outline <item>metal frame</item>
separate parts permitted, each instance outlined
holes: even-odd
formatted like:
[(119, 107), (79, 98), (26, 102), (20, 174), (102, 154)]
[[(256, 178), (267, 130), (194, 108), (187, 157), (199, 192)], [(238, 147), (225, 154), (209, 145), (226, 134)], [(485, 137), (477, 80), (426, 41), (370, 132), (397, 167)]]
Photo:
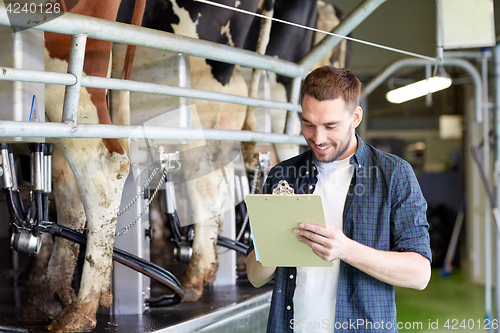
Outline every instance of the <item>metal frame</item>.
[[(0, 80), (19, 81), (66, 85), (64, 104), (61, 122), (44, 123), (34, 122), (0, 121), (0, 137), (102, 138), (118, 138), (141, 139), (146, 131), (148, 139), (221, 140), (305, 144), (303, 136), (292, 136), (296, 115), (301, 109), (299, 105), (299, 96), (301, 80), (316, 61), (339, 43), (342, 38), (329, 36), (315, 48), (298, 64), (232, 47), (145, 28), (91, 17), (68, 13), (60, 15), (20, 13), (8, 16), (4, 3), (0, 1), (0, 25), (6, 25), (65, 34), (72, 36), (70, 55), (67, 74), (27, 70), (19, 68), (0, 68)], [(191, 55), (213, 60), (274, 72), (294, 79), (290, 102), (286, 103), (251, 98), (180, 87), (174, 87), (149, 83), (88, 76), (82, 76), (86, 39), (91, 38)], [(280, 134), (245, 131), (206, 129), (172, 128), (165, 132), (165, 127), (147, 126), (129, 126), (82, 124), (77, 124), (80, 87), (87, 87), (148, 93), (209, 100), (289, 111), (287, 118), (286, 134)], [(385, 0), (364, 0), (333, 32), (338, 34), (347, 35)], [(127, 313), (141, 312), (142, 307), (140, 294), (142, 286), (139, 280), (134, 304), (126, 305), (117, 304), (114, 309), (115, 313)], [(45, 22), (40, 25), (34, 22)]]
[[(459, 67), (469, 73), (472, 79), (474, 87), (475, 110), (474, 114), (476, 122), (483, 124), (484, 156), (484, 172), (488, 178), (490, 174), (490, 166), (489, 137), (490, 121), (489, 117), (488, 88), (488, 59), (492, 57), (491, 52), (487, 51), (481, 52), (448, 52), (442, 52), (444, 58), (440, 60), (440, 65)], [(493, 289), (491, 260), (492, 256), (492, 247), (490, 239), (491, 231), (491, 208), (487, 199), (484, 203), (485, 231), (485, 298), (486, 318), (491, 320), (493, 318), (499, 319), (500, 313), (500, 309), (496, 309), (494, 318), (491, 313), (492, 305), (492, 299), (494, 296), (496, 305), (500, 303), (500, 288), (495, 288), (495, 295), (492, 296)], [(433, 64), (426, 60), (410, 58), (397, 61), (392, 64), (368, 83), (361, 94), (361, 99), (364, 99), (393, 74), (398, 70), (405, 67), (419, 67)], [(500, 131), (500, 78), (499, 74), (500, 62), (500, 44), (497, 44), (495, 48), (494, 62), (495, 68), (495, 90), (494, 94), (495, 102), (495, 114), (494, 125), (496, 135), (495, 150), (495, 174), (497, 177), (500, 169), (500, 139), (498, 138)], [(500, 234), (496, 233), (496, 274), (495, 281), (498, 286), (500, 282), (500, 269), (498, 268), (500, 263)], [(452, 58), (454, 57), (461, 57), (473, 59), (481, 63), (481, 73), (469, 62), (463, 59)], [(500, 206), (500, 186), (496, 185), (496, 200)], [(500, 333), (500, 327), (494, 330)]]
[[(469, 73), (473, 81), (475, 98), (475, 118), (478, 123), (482, 123), (483, 119), (483, 92), (481, 75), (475, 67), (469, 62), (463, 59), (451, 58), (444, 58), (442, 65), (447, 66), (454, 66), (459, 67)], [(384, 82), (394, 73), (398, 70), (405, 67), (422, 67), (428, 65), (434, 65), (435, 63), (422, 59), (406, 58), (397, 61), (388, 66), (385, 70), (370, 81), (365, 87), (361, 93), (360, 99), (363, 99), (373, 92), (378, 86)]]
[[(73, 74), (49, 73), (8, 68), (3, 68), (0, 72), (0, 80), (23, 81), (69, 85), (80, 85), (84, 87), (102, 88), (135, 91), (212, 100), (262, 107), (290, 110), (286, 134), (267, 134), (258, 132), (241, 134), (234, 133), (240, 131), (174, 129), (162, 132), (160, 127), (145, 127), (148, 133), (156, 133), (152, 138), (168, 139), (173, 138), (217, 140), (236, 140), (260, 142), (306, 144), (302, 137), (292, 135), (294, 114), (300, 111), (298, 96), (301, 80), (317, 58), (321, 58), (328, 50), (338, 44), (342, 38), (329, 36), (306, 56), (301, 65), (225, 45), (194, 39), (160, 31), (69, 13), (61, 15), (43, 13), (8, 15), (4, 3), (0, 3), (0, 24), (66, 34), (74, 36), (85, 34), (91, 38), (188, 54), (214, 60), (271, 71), (286, 76), (295, 78), (291, 103), (274, 102), (206, 91), (95, 77), (82, 77), (80, 82), (75, 71)], [(77, 125), (75, 116), (69, 106), (62, 118), (70, 125), (52, 123), (0, 122), (0, 136), (69, 137), (87, 137), (102, 138), (104, 132), (108, 138), (142, 138), (138, 132), (133, 133), (134, 126), (120, 126), (118, 130), (115, 125)], [(385, 0), (365, 0), (332, 32), (348, 34)], [(66, 100), (75, 99), (76, 89), (68, 89)], [(33, 22), (44, 22), (41, 26)]]

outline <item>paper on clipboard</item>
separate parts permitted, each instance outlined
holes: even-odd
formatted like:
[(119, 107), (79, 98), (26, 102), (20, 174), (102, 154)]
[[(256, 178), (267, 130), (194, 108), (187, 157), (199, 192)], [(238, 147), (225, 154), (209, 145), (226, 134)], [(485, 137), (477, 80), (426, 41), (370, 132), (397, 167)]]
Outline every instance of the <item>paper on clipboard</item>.
[(312, 252), (311, 248), (305, 244), (298, 241), (293, 229), (297, 227), (300, 222), (309, 222), (324, 226), (326, 225), (320, 196), (311, 194), (301, 195), (277, 195), (251, 194), (244, 197), (249, 215), (255, 250), (256, 258), (266, 267), (280, 266), (285, 267), (328, 267), (333, 266), (332, 262), (325, 261)]

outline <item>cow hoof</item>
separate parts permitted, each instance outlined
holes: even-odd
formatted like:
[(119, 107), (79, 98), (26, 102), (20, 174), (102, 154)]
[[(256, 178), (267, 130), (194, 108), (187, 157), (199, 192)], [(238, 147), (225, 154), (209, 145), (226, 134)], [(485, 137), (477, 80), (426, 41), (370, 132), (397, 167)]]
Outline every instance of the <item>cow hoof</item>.
[(82, 309), (76, 303), (72, 303), (70, 306), (65, 308), (61, 313), (48, 327), (49, 330), (53, 332), (85, 332), (93, 330), (96, 326), (95, 314), (91, 315), (87, 315), (83, 313)]
[(30, 299), (26, 305), (23, 309), (20, 317), (23, 322), (44, 322), (53, 319), (62, 311), (63, 307), (60, 301), (56, 298), (54, 294), (50, 293), (43, 293), (43, 292)]
[[(36, 299), (31, 299), (33, 300), (29, 300), (22, 310), (20, 316), (20, 320), (26, 323), (32, 323), (47, 322), (52, 319), (43, 308), (42, 304), (37, 304)], [(59, 309), (55, 311), (58, 313), (62, 310), (62, 308), (59, 303)]]
[(203, 287), (189, 286), (184, 286), (183, 289), (184, 294), (184, 298), (183, 301), (198, 301), (201, 297), (203, 293)]

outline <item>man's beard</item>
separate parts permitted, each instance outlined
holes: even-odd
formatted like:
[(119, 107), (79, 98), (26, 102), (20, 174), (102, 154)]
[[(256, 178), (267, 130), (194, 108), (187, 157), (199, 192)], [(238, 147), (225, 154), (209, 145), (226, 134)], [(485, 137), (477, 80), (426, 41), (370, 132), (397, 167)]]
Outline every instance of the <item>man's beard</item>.
[(352, 136), (349, 130), (347, 137), (347, 140), (343, 140), (344, 144), (340, 143), (342, 145), (338, 146), (333, 143), (332, 142), (333, 155), (330, 157), (326, 155), (319, 155), (321, 156), (316, 155), (315, 147), (317, 147), (315, 143), (311, 140), (308, 141), (308, 142), (312, 149), (314, 153), (316, 161), (318, 161), (322, 163), (329, 163), (335, 161), (347, 151), (349, 147), (352, 140)]

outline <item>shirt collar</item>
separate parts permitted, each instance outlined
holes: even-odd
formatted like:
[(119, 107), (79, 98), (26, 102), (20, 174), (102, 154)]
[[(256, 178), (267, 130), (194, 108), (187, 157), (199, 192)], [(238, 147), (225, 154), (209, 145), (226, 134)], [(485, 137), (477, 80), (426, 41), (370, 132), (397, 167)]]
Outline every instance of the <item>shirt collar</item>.
[(350, 160), (350, 164), (354, 165), (356, 169), (360, 168), (364, 161), (366, 157), (367, 153), (367, 146), (358, 134), (356, 134), (357, 144), (357, 149), (355, 153), (351, 156)]

